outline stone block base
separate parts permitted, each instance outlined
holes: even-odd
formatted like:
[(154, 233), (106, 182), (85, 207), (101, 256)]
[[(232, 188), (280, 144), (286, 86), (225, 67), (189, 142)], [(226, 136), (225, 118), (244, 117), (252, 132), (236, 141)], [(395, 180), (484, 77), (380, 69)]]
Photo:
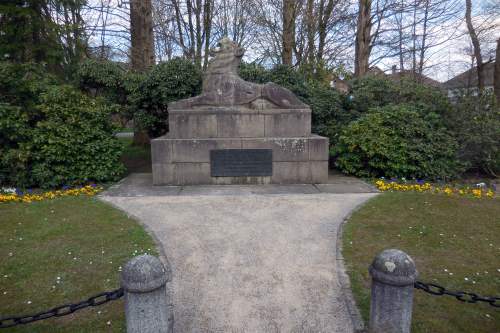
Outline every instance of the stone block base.
[[(218, 138), (196, 139), (172, 139), (166, 136), (151, 140), (153, 180), (154, 185), (191, 185), (214, 184), (296, 184), (325, 183), (328, 178), (328, 138), (313, 135), (308, 137), (282, 138), (263, 137), (259, 138)], [(212, 177), (210, 165), (210, 150), (217, 149), (248, 149), (253, 149), (257, 148), (272, 149), (273, 154), (272, 165), (273, 170), (272, 176), (234, 177)]]

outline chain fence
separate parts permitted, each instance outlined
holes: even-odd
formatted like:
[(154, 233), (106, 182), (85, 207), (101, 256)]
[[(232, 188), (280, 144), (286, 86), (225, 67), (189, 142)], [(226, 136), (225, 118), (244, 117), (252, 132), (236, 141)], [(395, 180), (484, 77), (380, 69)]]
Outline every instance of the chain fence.
[(31, 323), (37, 321), (47, 319), (53, 317), (60, 317), (68, 315), (85, 308), (97, 306), (119, 299), (124, 295), (124, 289), (120, 288), (115, 290), (103, 292), (93, 296), (81, 302), (62, 305), (39, 313), (28, 315), (0, 318), (0, 329)]
[[(62, 317), (73, 313), (84, 308), (98, 306), (121, 298), (124, 294), (123, 288), (120, 288), (115, 290), (103, 292), (93, 296), (81, 302), (62, 305), (45, 311), (34, 314), (19, 316), (0, 318), (0, 329), (26, 324), (41, 320), (47, 319), (53, 317)], [(487, 303), (493, 307), (500, 308), (500, 297), (492, 296), (482, 296), (472, 292), (458, 291), (451, 291), (442, 286), (435, 284), (418, 281), (414, 284), (414, 288), (435, 296), (441, 296), (445, 295), (454, 297), (458, 300), (467, 303), (475, 303), (482, 302)]]
[(500, 308), (500, 297), (492, 296), (488, 297), (486, 296), (482, 296), (472, 292), (458, 291), (452, 291), (448, 290), (444, 287), (436, 284), (431, 283), (427, 283), (420, 281), (414, 283), (414, 288), (435, 296), (441, 296), (445, 295), (455, 297), (457, 300), (468, 303), (474, 303), (483, 302), (488, 304), (494, 307)]

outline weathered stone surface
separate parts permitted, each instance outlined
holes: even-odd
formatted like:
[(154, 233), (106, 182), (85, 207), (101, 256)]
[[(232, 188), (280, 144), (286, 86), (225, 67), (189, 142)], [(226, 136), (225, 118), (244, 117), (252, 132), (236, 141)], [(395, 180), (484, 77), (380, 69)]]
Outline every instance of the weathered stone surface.
[(208, 138), (217, 137), (217, 114), (193, 114), (171, 113), (169, 116), (169, 120), (170, 136), (177, 138)]
[(249, 137), (264, 137), (264, 115), (258, 114), (225, 114), (217, 116), (217, 123), (218, 137), (228, 138)]
[(327, 160), (325, 161), (310, 161), (311, 175), (311, 182), (315, 184), (319, 184), (326, 183), (328, 180), (328, 174), (329, 170), (328, 167), (328, 162)]
[(309, 136), (311, 132), (311, 116), (310, 112), (300, 112), (295, 113), (285, 113), (267, 114), (265, 117), (265, 136), (272, 137)]
[(172, 141), (166, 140), (166, 137), (161, 137), (151, 143), (151, 156), (153, 164), (157, 164), (172, 163)]
[(210, 163), (176, 163), (174, 171), (174, 185), (186, 185), (207, 184), (211, 183), (210, 170)]
[(311, 133), (311, 111), (307, 109), (253, 110), (235, 107), (233, 108), (213, 108), (205, 110), (171, 110), (169, 116), (169, 125), (170, 131), (169, 136), (173, 138), (192, 138), (241, 137), (308, 137)]
[(171, 162), (210, 162), (210, 150), (214, 149), (218, 149), (241, 148), (241, 139), (194, 139), (190, 140), (184, 139), (179, 140), (177, 139), (170, 140), (172, 144), (172, 155)]
[(309, 159), (312, 161), (327, 161), (329, 157), (329, 142), (328, 138), (323, 137), (316, 135), (314, 135), (309, 138)]
[[(171, 155), (168, 161), (153, 164), (154, 184), (182, 184), (183, 179), (187, 179), (190, 184), (250, 184), (253, 180), (256, 184), (269, 183), (294, 183), (293, 179), (298, 183), (326, 183), (328, 176), (327, 144), (328, 139), (317, 136), (303, 138), (236, 138), (190, 139), (170, 139), (164, 137), (152, 140), (152, 149), (155, 155), (162, 151), (167, 147), (171, 147)], [(197, 176), (192, 174), (193, 164), (205, 163), (210, 165), (210, 151), (216, 149), (272, 149), (273, 155), (273, 176), (261, 178), (257, 177), (211, 177), (209, 172)], [(314, 157), (323, 160), (314, 160), (310, 151), (311, 147), (317, 150)], [(304, 164), (297, 164), (292, 162), (304, 162)], [(283, 164), (275, 164), (278, 162), (286, 162)], [(155, 156), (154, 161), (160, 160)], [(320, 150), (324, 150), (322, 155)]]
[(210, 156), (209, 151), (212, 149), (216, 149), (216, 141), (212, 140), (198, 140), (195, 139), (191, 140), (173, 140), (172, 144), (173, 146), (172, 150), (173, 152), (172, 162), (210, 162)]
[(383, 251), (377, 255), (369, 269), (370, 274), (372, 278), (371, 299), (369, 331), (375, 333), (410, 333), (413, 302), (413, 294), (414, 284), (418, 275), (414, 262), (411, 257), (402, 251), (395, 249), (389, 249)]
[(262, 185), (271, 183), (271, 177), (265, 176), (261, 176), (259, 177), (212, 177), (211, 182), (215, 185), (241, 185), (254, 184), (258, 184)]
[(273, 171), (272, 182), (281, 184), (294, 183), (311, 183), (311, 170), (309, 162), (303, 162), (298, 161), (294, 162), (273, 162)]
[(161, 163), (157, 164), (152, 164), (153, 181), (153, 185), (173, 185), (176, 183), (174, 178), (175, 168), (175, 164), (171, 163)]
[(200, 108), (214, 106), (233, 106), (237, 105), (252, 108), (262, 104), (259, 100), (265, 100), (269, 102), (265, 105), (269, 107), (280, 108), (303, 108), (308, 107), (303, 103), (290, 91), (273, 83), (269, 83), (262, 85), (245, 81), (238, 76), (238, 68), (245, 50), (227, 38), (223, 38), (219, 43), (219, 48), (210, 51), (213, 57), (209, 63), (203, 82), (202, 91), (201, 95), (175, 102), (169, 104), (169, 109), (183, 109)]
[(273, 161), (307, 161), (309, 158), (308, 146), (309, 138), (256, 138), (254, 139), (248, 139), (242, 140), (242, 148), (268, 148), (273, 149)]
[(168, 298), (166, 286), (167, 282), (171, 281), (171, 273), (170, 269), (166, 269), (158, 258), (148, 255), (143, 255), (132, 258), (125, 266), (121, 276), (121, 281), (125, 294), (125, 311), (127, 327), (127, 332), (132, 333), (172, 333), (174, 324), (173, 315), (172, 300)]

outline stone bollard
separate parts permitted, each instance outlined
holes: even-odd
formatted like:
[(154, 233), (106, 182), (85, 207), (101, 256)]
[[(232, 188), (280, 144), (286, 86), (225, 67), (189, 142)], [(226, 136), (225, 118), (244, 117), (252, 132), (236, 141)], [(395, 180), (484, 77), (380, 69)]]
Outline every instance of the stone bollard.
[(414, 261), (405, 252), (395, 249), (387, 249), (378, 254), (375, 258), (369, 269), (370, 274), (372, 278), (371, 295), (371, 302), (369, 328), (369, 332), (374, 333), (410, 333), (413, 302), (413, 289), (418, 273), (416, 269)]
[(169, 273), (159, 259), (150, 255), (141, 255), (131, 259), (124, 267), (121, 277), (121, 282), (125, 295), (125, 308), (127, 333), (169, 333), (173, 332), (173, 315), (171, 306), (167, 296), (166, 282), (170, 280)]

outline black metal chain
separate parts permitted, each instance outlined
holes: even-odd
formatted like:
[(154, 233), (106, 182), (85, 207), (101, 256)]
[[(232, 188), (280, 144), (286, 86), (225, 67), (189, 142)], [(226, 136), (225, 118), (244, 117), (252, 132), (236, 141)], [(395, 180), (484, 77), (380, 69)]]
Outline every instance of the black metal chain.
[(472, 292), (456, 291), (451, 291), (441, 286), (436, 284), (418, 281), (414, 283), (414, 288), (421, 290), (432, 295), (439, 296), (446, 295), (455, 297), (457, 300), (468, 303), (475, 303), (482, 302), (489, 303), (491, 306), (499, 308), (500, 306), (500, 297), (492, 296), (491, 297), (481, 296), (477, 294)]
[(56, 307), (49, 310), (30, 315), (8, 317), (4, 318), (0, 318), (0, 328), (6, 328), (29, 323), (54, 317), (66, 316), (84, 308), (94, 306), (98, 306), (120, 298), (124, 295), (123, 289), (120, 288), (115, 290), (100, 293), (78, 303), (67, 304)]

